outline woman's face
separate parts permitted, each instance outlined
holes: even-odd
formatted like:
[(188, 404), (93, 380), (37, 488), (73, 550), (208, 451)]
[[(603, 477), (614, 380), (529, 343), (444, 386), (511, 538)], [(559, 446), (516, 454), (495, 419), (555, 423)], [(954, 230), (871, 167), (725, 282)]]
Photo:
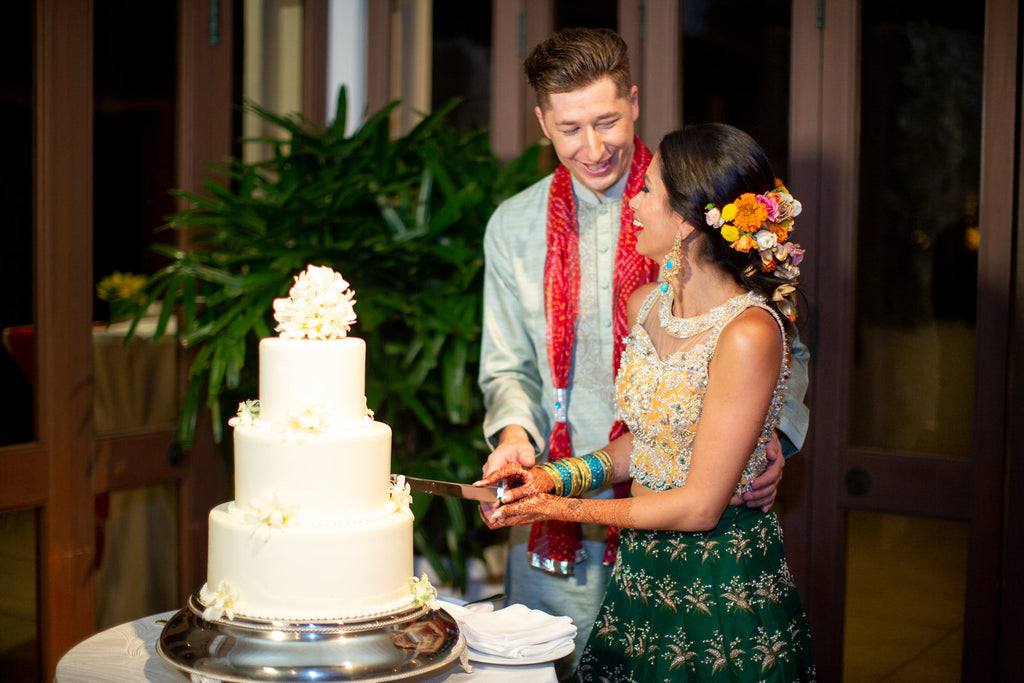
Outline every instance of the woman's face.
[(677, 234), (681, 234), (686, 221), (670, 207), (666, 190), (660, 174), (660, 153), (656, 153), (653, 158), (644, 177), (644, 185), (639, 193), (630, 200), (629, 205), (634, 211), (634, 224), (637, 228), (637, 252), (660, 263), (671, 249)]

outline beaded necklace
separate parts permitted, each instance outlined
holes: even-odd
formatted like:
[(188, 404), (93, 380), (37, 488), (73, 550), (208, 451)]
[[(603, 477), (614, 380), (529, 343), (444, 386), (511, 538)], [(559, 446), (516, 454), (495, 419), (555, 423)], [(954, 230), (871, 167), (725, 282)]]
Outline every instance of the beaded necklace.
[(685, 339), (720, 325), (735, 315), (737, 311), (742, 310), (761, 298), (758, 294), (752, 291), (736, 296), (700, 315), (688, 318), (675, 317), (672, 312), (673, 293), (671, 288), (663, 293), (659, 313), (659, 320), (661, 328), (672, 336), (681, 339)]

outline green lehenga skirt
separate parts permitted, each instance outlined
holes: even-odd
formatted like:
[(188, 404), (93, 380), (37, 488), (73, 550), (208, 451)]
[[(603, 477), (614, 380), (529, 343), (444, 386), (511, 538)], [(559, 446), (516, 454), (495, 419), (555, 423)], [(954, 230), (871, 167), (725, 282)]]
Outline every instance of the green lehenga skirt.
[(697, 533), (623, 529), (620, 550), (609, 586), (576, 674), (579, 680), (648, 683), (659, 681), (814, 681), (815, 675), (806, 616), (783, 553), (782, 532), (775, 514), (740, 506), (730, 506), (714, 531)]

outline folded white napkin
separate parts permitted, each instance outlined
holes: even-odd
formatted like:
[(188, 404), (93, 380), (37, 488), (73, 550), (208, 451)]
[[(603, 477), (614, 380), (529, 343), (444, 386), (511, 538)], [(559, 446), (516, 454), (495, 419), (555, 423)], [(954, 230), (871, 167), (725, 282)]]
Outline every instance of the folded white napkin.
[(570, 617), (553, 615), (518, 604), (514, 604), (499, 610), (485, 611), (468, 610), (461, 615), (451, 612), (465, 636), (469, 647), (478, 652), (518, 659), (539, 657), (557, 651), (573, 640), (577, 630)]
[(440, 606), (459, 622), (466, 616), (476, 612), (489, 612), (493, 611), (494, 607), (493, 603), (489, 602), (475, 603), (467, 605), (455, 601), (457, 598), (451, 600), (443, 598), (439, 598), (438, 602)]

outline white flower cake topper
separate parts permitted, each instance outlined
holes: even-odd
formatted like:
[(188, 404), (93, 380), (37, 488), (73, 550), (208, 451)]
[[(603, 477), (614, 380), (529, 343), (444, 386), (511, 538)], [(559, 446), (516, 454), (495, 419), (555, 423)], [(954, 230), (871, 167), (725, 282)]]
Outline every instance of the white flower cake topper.
[(336, 339), (346, 337), (351, 327), (356, 321), (354, 292), (349, 287), (349, 283), (338, 273), (328, 267), (309, 265), (306, 270), (295, 277), (295, 283), (289, 291), (289, 297), (275, 299), (273, 304), (275, 320), (279, 323), (275, 329), (282, 338), (303, 339)]

